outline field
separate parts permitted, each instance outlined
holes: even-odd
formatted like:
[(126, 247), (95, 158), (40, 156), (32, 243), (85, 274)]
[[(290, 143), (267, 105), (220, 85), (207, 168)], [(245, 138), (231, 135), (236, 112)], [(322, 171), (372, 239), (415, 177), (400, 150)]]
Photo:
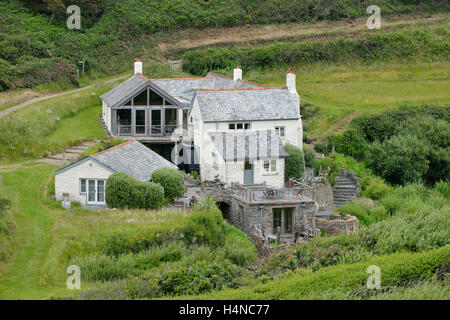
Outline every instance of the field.
[[(332, 133), (343, 130), (351, 119), (357, 115), (365, 113), (375, 113), (403, 106), (448, 106), (450, 102), (450, 94), (447, 89), (450, 85), (450, 63), (412, 64), (394, 64), (375, 63), (371, 65), (367, 65), (349, 62), (349, 64), (318, 64), (293, 68), (297, 78), (297, 90), (301, 98), (301, 105), (308, 103), (318, 107), (320, 111), (315, 118), (307, 122), (307, 132), (315, 138), (320, 138)], [(285, 85), (285, 69), (276, 71), (244, 73), (244, 78), (259, 83), (272, 86)]]

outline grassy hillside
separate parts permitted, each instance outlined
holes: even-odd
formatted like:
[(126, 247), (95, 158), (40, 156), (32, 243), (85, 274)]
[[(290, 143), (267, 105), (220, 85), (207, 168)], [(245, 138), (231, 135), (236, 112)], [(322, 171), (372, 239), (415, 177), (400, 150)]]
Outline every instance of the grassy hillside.
[[(18, 160), (26, 158), (39, 158), (79, 143), (86, 141), (105, 138), (105, 133), (98, 118), (101, 113), (101, 101), (99, 96), (124, 80), (119, 80), (111, 83), (97, 83), (91, 88), (78, 92), (34, 103), (24, 108), (0, 118), (0, 129), (3, 133), (0, 138), (0, 160)], [(161, 77), (179, 76), (181, 74), (171, 71), (167, 65), (155, 64), (146, 64), (143, 72)]]
[[(224, 222), (218, 210), (209, 209), (186, 212), (178, 210), (149, 211), (131, 210), (99, 211), (76, 208), (70, 211), (63, 210), (59, 203), (51, 200), (55, 166), (31, 162), (21, 164), (5, 172), (0, 172), (0, 194), (12, 201), (11, 214), (17, 224), (14, 255), (4, 272), (0, 274), (0, 299), (42, 299), (56, 296), (61, 297), (73, 295), (74, 291), (66, 289), (67, 267), (74, 264), (80, 266), (82, 274), (82, 287), (85, 298), (111, 298), (154, 297), (181, 292), (204, 292), (224, 286), (237, 287), (240, 276), (246, 272), (244, 267), (256, 259), (256, 249), (242, 233)], [(114, 291), (106, 289), (113, 286)]]
[[(361, 114), (371, 114), (404, 106), (423, 106), (427, 105), (442, 106), (450, 106), (450, 95), (447, 89), (450, 85), (449, 78), (450, 66), (448, 62), (422, 63), (390, 63), (376, 62), (369, 64), (364, 64), (356, 62), (345, 62), (341, 63), (316, 63), (308, 65), (294, 65), (294, 72), (297, 77), (297, 90), (301, 98), (301, 112), (303, 116), (306, 135), (314, 139), (321, 139), (327, 135), (338, 132), (343, 130), (353, 118)], [(244, 72), (243, 77), (248, 80), (271, 86), (285, 85), (286, 67), (275, 67), (270, 70)], [(232, 75), (230, 71), (223, 72)]]
[(83, 21), (81, 30), (69, 30), (65, 27), (66, 17), (64, 7), (50, 8), (42, 1), (36, 2), (5, 0), (0, 3), (0, 88), (31, 87), (47, 82), (58, 81), (76, 83), (75, 69), (80, 67), (79, 61), (85, 59), (88, 72), (117, 73), (125, 70), (127, 62), (132, 58), (144, 55), (151, 56), (155, 55), (156, 39), (155, 34), (163, 35), (164, 31), (188, 28), (243, 26), (249, 24), (258, 24), (350, 19), (366, 15), (365, 10), (370, 4), (378, 4), (383, 11), (384, 17), (400, 13), (428, 14), (432, 12), (448, 12), (448, 6), (445, 2), (429, 1), (423, 2), (419, 5), (407, 0), (352, 1), (348, 0), (331, 1), (319, 0), (305, 0), (290, 1), (286, 0), (216, 1), (176, 0), (140, 1), (135, 0), (119, 1), (102, 0), (89, 2), (81, 1), (70, 2), (70, 4), (81, 3)]

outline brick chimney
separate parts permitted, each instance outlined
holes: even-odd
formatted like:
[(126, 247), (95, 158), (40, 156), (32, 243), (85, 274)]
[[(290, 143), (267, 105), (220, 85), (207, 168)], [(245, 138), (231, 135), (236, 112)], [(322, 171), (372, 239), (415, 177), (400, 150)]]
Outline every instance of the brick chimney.
[(234, 81), (241, 80), (242, 80), (242, 71), (238, 65), (234, 70), (234, 74), (233, 79)]
[(142, 74), (143, 66), (141, 60), (138, 58), (137, 58), (134, 63), (134, 74), (140, 73), (141, 74)]

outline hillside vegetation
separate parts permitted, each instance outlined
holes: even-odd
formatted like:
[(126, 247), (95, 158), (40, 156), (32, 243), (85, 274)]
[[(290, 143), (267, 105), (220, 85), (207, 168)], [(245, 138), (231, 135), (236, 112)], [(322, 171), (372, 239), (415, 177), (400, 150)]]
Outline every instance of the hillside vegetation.
[[(352, 19), (366, 14), (365, 10), (369, 5), (376, 4), (380, 6), (385, 16), (401, 13), (426, 13), (447, 11), (448, 7), (445, 1), (439, 2), (425, 1), (418, 5), (408, 0), (351, 1), (347, 0), (332, 1), (318, 0), (289, 0), (214, 1), (176, 0), (140, 1), (135, 0), (117, 1), (104, 0), (92, 1), (19, 1), (7, 0), (0, 2), (0, 88), (5, 89), (19, 87), (32, 87), (42, 83), (57, 81), (68, 81), (76, 84), (75, 69), (80, 67), (79, 61), (85, 59), (87, 71), (111, 74), (124, 71), (126, 67), (126, 62), (137, 56), (146, 55), (150, 56), (155, 53), (155, 34), (175, 29), (237, 26), (256, 24)], [(82, 30), (68, 30), (65, 26), (66, 21), (65, 8), (67, 4), (80, 4), (82, 18)]]
[(410, 63), (416, 61), (448, 61), (450, 49), (450, 35), (448, 25), (423, 28), (412, 28), (400, 31), (367, 34), (358, 38), (346, 39), (337, 39), (328, 41), (302, 42), (275, 42), (268, 46), (223, 48), (213, 48), (192, 50), (183, 54), (183, 67), (186, 72), (203, 75), (212, 70), (230, 69), (238, 65), (247, 70), (252, 70), (256, 68), (269, 68), (281, 65), (305, 65), (317, 62), (325, 63), (354, 60), (367, 62), (398, 61), (406, 61)]

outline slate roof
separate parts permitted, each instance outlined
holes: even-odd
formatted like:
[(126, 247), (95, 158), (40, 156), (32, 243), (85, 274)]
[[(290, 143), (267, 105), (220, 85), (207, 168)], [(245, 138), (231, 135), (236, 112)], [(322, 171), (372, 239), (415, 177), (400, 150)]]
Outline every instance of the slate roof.
[(204, 122), (248, 121), (267, 120), (277, 120), (300, 119), (299, 111), (292, 96), (289, 92), (287, 88), (243, 88), (241, 89), (196, 89), (196, 96)]
[(122, 144), (92, 155), (77, 162), (56, 172), (55, 175), (73, 167), (86, 160), (91, 159), (105, 167), (115, 172), (122, 172), (140, 181), (147, 181), (151, 180), (152, 171), (165, 167), (179, 170), (178, 167), (173, 164), (139, 142), (133, 139)]
[(234, 161), (251, 160), (273, 158), (284, 158), (288, 156), (288, 154), (277, 133), (273, 130), (256, 130), (252, 131), (233, 131), (209, 133), (211, 141), (222, 158), (226, 161)]
[(232, 78), (213, 73), (208, 73), (207, 77), (195, 78), (178, 78), (156, 79), (148, 79), (140, 74), (136, 74), (124, 82), (120, 84), (101, 96), (100, 96), (109, 106), (114, 107), (129, 99), (150, 84), (154, 85), (162, 91), (179, 102), (183, 106), (190, 107), (195, 93), (195, 89), (239, 88), (253, 88), (260, 87), (259, 85), (243, 80), (234, 81)]
[(136, 94), (147, 86), (147, 81), (138, 74), (136, 74), (127, 80), (121, 83), (109, 91), (99, 97), (105, 102), (112, 107), (113, 107), (120, 103), (129, 96)]

